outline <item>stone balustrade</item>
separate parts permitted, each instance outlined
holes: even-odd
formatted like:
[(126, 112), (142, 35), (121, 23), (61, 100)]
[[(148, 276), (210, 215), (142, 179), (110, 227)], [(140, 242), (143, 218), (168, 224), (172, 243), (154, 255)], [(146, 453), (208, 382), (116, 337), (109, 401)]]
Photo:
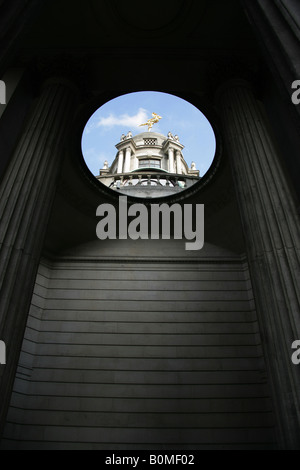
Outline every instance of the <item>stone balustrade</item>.
[(199, 177), (192, 175), (181, 175), (168, 173), (164, 173), (149, 169), (146, 171), (140, 171), (102, 175), (101, 176), (101, 181), (106, 185), (112, 188), (117, 189), (127, 186), (139, 186), (143, 185), (152, 186), (165, 186), (171, 188), (180, 188), (184, 189), (199, 181)]

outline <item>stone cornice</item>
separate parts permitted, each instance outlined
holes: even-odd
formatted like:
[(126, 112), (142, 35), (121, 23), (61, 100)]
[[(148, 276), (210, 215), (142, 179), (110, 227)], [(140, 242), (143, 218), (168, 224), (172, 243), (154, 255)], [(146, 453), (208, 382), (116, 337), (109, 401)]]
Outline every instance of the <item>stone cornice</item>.
[(119, 142), (119, 143), (115, 145), (115, 146), (119, 152), (121, 150), (127, 151), (126, 150), (129, 146), (131, 150), (133, 153), (139, 147), (137, 147), (135, 142), (134, 142), (133, 138), (129, 138)]
[(103, 263), (112, 264), (143, 264), (141, 263), (150, 264), (186, 264), (199, 265), (210, 264), (217, 265), (215, 264), (228, 265), (242, 265), (248, 262), (245, 254), (235, 257), (202, 257), (197, 258), (195, 257), (191, 258), (185, 257), (149, 257), (131, 257), (115, 256), (109, 257), (101, 256), (97, 257), (87, 256), (85, 257), (65, 255), (54, 255), (49, 252), (45, 252), (43, 256), (42, 264), (44, 264), (51, 268), (53, 263), (59, 262), (62, 263), (76, 263), (83, 264), (81, 263), (105, 264)]
[(163, 144), (162, 149), (167, 152), (169, 148), (174, 148), (174, 150), (178, 150), (180, 151), (185, 147), (181, 143), (172, 139), (168, 138)]

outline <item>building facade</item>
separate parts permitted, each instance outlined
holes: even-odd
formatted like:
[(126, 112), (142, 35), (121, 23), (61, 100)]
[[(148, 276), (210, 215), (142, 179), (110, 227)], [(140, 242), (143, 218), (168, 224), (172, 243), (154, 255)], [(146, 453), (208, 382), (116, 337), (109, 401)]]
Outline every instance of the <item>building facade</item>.
[[(97, 1), (2, 2), (0, 19), (2, 39), (0, 63), (1, 79), (7, 85), (0, 106), (0, 215), (0, 293), (0, 339), (5, 346), (5, 364), (0, 364), (1, 449), (158, 449), (300, 449), (300, 366), (291, 360), (294, 342), (300, 340), (299, 245), (299, 187), (300, 107), (292, 96), (300, 76), (299, 44), (300, 14), (297, 0), (204, 0), (161, 3), (145, 12), (134, 2)], [(190, 186), (156, 197), (158, 203), (205, 204), (205, 244), (198, 252), (186, 251), (183, 240), (99, 240), (96, 236), (96, 207), (104, 202), (118, 207), (119, 191), (108, 187), (119, 176), (130, 176), (137, 170), (133, 160), (159, 160), (162, 175), (190, 180), (191, 170), (184, 165), (181, 142), (148, 132), (117, 143), (118, 156), (110, 168), (104, 168), (98, 178), (110, 181), (106, 187), (85, 166), (80, 144), (83, 127), (96, 108), (116, 96), (138, 90), (157, 90), (175, 94), (194, 104), (207, 116), (215, 130), (217, 149), (214, 163), (207, 173)], [(155, 157), (142, 151), (155, 146)], [(138, 138), (152, 139), (140, 146)], [(128, 193), (128, 205), (137, 201)]]
[(184, 147), (179, 141), (179, 137), (169, 132), (167, 137), (161, 134), (154, 132), (147, 132), (139, 134), (133, 137), (130, 130), (126, 135), (122, 134), (120, 141), (116, 146), (118, 151), (112, 164), (109, 168), (106, 160), (97, 179), (106, 186), (118, 190), (122, 193), (136, 197), (158, 197), (167, 196), (173, 194), (191, 186), (199, 180), (199, 170), (197, 170), (193, 161), (189, 169), (181, 151)]

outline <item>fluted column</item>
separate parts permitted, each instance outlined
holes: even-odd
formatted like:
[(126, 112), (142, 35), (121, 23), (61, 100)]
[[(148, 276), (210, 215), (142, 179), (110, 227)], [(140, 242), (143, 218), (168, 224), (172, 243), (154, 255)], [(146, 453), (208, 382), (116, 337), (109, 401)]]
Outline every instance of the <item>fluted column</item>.
[(217, 105), (220, 111), (225, 142), (231, 161), (244, 231), (251, 275), (266, 361), (271, 377), (274, 400), (279, 426), (279, 439), (281, 448), (296, 449), (300, 448), (300, 369), (291, 362), (291, 343), (300, 337), (300, 223), (296, 208), (281, 166), (280, 161), (260, 104), (255, 98), (250, 85), (245, 81), (233, 80), (222, 86), (217, 95)]
[(46, 227), (54, 197), (64, 148), (64, 143), (78, 100), (78, 90), (73, 84), (66, 80), (58, 78), (46, 81), (39, 98), (16, 147), (0, 186), (0, 293), (0, 339), (5, 341), (7, 350), (6, 365), (0, 367), (0, 395), (1, 399), (0, 416), (0, 426), (2, 431), (10, 398), (20, 351), (38, 265), (41, 253)]
[(122, 173), (123, 171), (123, 165), (124, 155), (124, 151), (122, 150), (120, 150), (118, 156), (118, 160), (117, 173)]
[(168, 152), (169, 168), (169, 172), (171, 173), (175, 173), (174, 166), (174, 149), (170, 147), (169, 146)]
[(129, 172), (130, 170), (130, 163), (131, 155), (131, 151), (130, 147), (127, 147), (126, 150), (125, 155), (124, 172), (125, 173)]

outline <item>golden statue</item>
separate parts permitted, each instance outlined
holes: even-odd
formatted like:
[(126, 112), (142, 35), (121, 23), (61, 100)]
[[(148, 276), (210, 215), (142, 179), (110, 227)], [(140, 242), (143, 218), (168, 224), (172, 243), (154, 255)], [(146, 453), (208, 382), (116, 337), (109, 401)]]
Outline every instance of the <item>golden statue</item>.
[(162, 117), (157, 114), (153, 112), (152, 115), (153, 117), (151, 119), (147, 120), (147, 122), (140, 125), (138, 126), (143, 126), (147, 125), (148, 127), (148, 131), (150, 131), (154, 124), (158, 122)]

